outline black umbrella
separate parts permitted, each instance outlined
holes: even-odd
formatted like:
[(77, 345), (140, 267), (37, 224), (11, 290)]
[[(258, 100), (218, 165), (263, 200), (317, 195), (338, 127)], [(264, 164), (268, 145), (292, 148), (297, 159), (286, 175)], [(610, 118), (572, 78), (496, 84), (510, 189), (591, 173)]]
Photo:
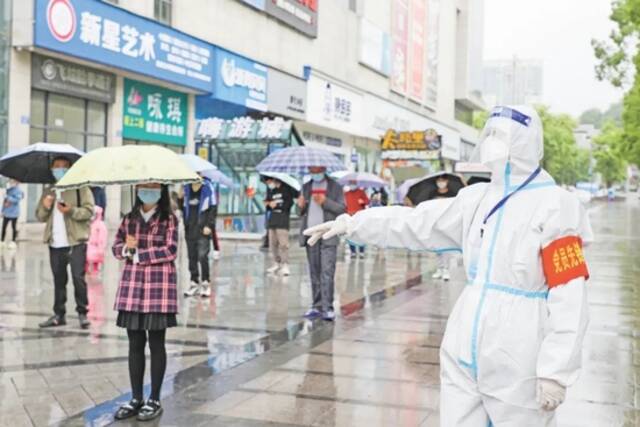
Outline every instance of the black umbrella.
[(486, 183), (491, 182), (491, 178), (489, 177), (473, 175), (467, 179), (467, 185), (471, 185), (479, 183)]
[(37, 183), (41, 184), (50, 183), (56, 183), (50, 169), (52, 161), (57, 157), (66, 157), (72, 164), (85, 154), (81, 151), (76, 149), (68, 144), (36, 143), (19, 150), (8, 153), (0, 159), (0, 175), (15, 179), (20, 182), (25, 183)]
[(411, 201), (414, 206), (416, 206), (423, 201), (430, 200), (436, 197), (437, 187), (436, 181), (440, 177), (446, 177), (448, 180), (448, 188), (455, 194), (466, 185), (463, 179), (458, 175), (446, 172), (438, 172), (426, 176), (422, 179), (411, 186), (408, 191), (407, 196)]

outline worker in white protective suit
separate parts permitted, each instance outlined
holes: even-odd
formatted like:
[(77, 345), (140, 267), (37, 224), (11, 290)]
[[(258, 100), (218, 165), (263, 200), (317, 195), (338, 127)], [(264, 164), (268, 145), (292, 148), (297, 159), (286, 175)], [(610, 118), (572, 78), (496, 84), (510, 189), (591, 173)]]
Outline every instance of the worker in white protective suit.
[(540, 118), (533, 108), (524, 107), (497, 107), (490, 114), (474, 157), (492, 170), (492, 182), (463, 188), (455, 198), (426, 201), (416, 208), (388, 207), (361, 211), (352, 217), (344, 215), (333, 221), (305, 230), (312, 243), (320, 239), (344, 234), (350, 242), (377, 246), (439, 251), (462, 250), (468, 282), (451, 313), (440, 351), (441, 375), (441, 426), (555, 426), (555, 410), (564, 400), (566, 388), (577, 380), (581, 363), (581, 350), (588, 319), (586, 291), (588, 272), (582, 251), (583, 244), (592, 240), (591, 227), (585, 210), (575, 196), (557, 186), (552, 177), (538, 165), (543, 156), (543, 138)]

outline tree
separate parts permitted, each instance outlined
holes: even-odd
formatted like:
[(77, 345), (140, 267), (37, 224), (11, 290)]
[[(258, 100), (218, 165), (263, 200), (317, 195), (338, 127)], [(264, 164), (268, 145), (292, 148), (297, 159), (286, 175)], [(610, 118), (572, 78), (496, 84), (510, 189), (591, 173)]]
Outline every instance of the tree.
[(594, 147), (594, 157), (596, 161), (595, 171), (599, 173), (608, 188), (614, 184), (625, 180), (627, 163), (624, 158), (624, 131), (612, 121), (609, 121), (604, 124), (601, 134), (593, 139)]
[(482, 129), (484, 126), (487, 120), (489, 113), (488, 111), (484, 110), (477, 110), (473, 112), (472, 126), (477, 129)]
[(599, 62), (596, 68), (596, 77), (601, 80), (608, 80), (616, 87), (628, 89), (623, 101), (623, 131), (621, 152), (630, 162), (640, 165), (640, 12), (640, 0), (615, 0), (610, 18), (616, 26), (607, 41), (592, 40), (595, 55)]
[(623, 106), (622, 102), (616, 102), (618, 103), (611, 104), (607, 110), (603, 112), (597, 108), (592, 108), (585, 111), (579, 116), (579, 124), (592, 124), (596, 129), (601, 129), (604, 123), (610, 120), (614, 121), (618, 125), (622, 126), (622, 110)]
[(544, 156), (542, 165), (554, 178), (560, 184), (573, 185), (577, 182), (587, 180), (589, 176), (589, 165), (590, 161), (589, 154), (586, 150), (580, 150), (577, 146), (573, 132), (576, 126), (576, 121), (570, 116), (566, 114), (552, 114), (547, 107), (538, 105), (537, 110), (542, 121), (544, 132)]
[(580, 115), (579, 119), (579, 123), (584, 124), (590, 124), (599, 129), (602, 123), (603, 114), (600, 109), (596, 108), (592, 108), (585, 111)]

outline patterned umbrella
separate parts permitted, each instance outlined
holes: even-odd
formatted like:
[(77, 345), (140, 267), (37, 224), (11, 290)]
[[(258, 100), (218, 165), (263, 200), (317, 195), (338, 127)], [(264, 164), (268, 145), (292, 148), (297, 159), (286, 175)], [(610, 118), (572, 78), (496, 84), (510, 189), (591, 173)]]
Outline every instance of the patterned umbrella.
[(278, 172), (299, 175), (307, 174), (310, 167), (325, 167), (328, 173), (347, 169), (344, 165), (338, 158), (328, 151), (302, 146), (304, 147), (290, 147), (274, 152), (261, 161), (256, 168), (259, 173), (268, 172)]
[(366, 188), (378, 188), (385, 187), (387, 184), (383, 179), (371, 173), (363, 172), (354, 172), (345, 175), (338, 179), (338, 183), (344, 186), (350, 185), (355, 181), (357, 187)]
[(40, 142), (28, 146), (22, 149), (8, 153), (0, 159), (0, 175), (15, 179), (23, 183), (55, 183), (55, 180), (50, 170), (53, 159), (60, 156), (68, 158), (71, 163), (73, 163), (85, 154), (81, 151), (68, 144), (64, 144), (44, 143)]

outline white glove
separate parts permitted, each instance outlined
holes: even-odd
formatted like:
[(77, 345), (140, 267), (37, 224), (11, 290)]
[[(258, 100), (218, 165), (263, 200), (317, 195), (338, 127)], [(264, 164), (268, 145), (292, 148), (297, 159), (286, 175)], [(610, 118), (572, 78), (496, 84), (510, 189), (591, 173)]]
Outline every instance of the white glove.
[(348, 214), (344, 214), (337, 217), (335, 221), (329, 221), (304, 230), (303, 234), (310, 237), (307, 243), (311, 246), (318, 242), (321, 238), (326, 240), (336, 236), (340, 236), (348, 233), (351, 218)]
[(558, 406), (564, 402), (566, 393), (566, 388), (557, 382), (558, 381), (542, 378), (538, 378), (537, 383), (537, 401), (543, 410), (548, 411), (554, 411)]

